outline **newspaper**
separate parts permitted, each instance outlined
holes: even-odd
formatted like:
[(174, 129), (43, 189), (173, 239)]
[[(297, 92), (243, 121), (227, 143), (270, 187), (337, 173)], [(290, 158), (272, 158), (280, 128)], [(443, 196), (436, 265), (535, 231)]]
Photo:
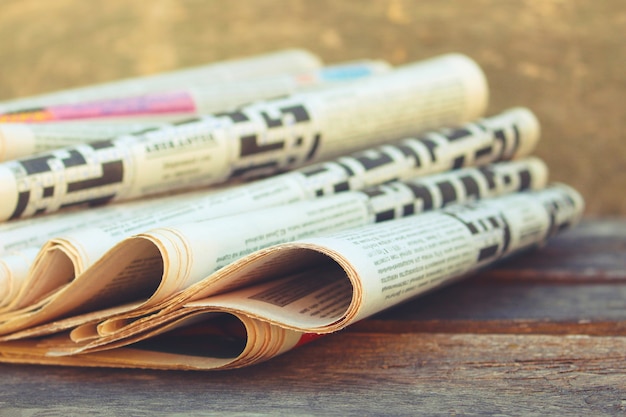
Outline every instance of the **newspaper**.
[(152, 128), (164, 128), (170, 123), (166, 121), (146, 120), (142, 121), (129, 121), (125, 123), (62, 122), (54, 122), (37, 124), (17, 123), (0, 123), (0, 162), (19, 158), (59, 148), (66, 147), (87, 142), (93, 142), (110, 139), (112, 137), (139, 132)]
[[(0, 117), (0, 162), (72, 145), (109, 139), (113, 137), (167, 126), (169, 120), (161, 120), (165, 114), (168, 119), (180, 120), (185, 115), (231, 110), (235, 107), (259, 100), (273, 98), (353, 80), (388, 71), (390, 66), (382, 61), (363, 60), (329, 66), (304, 72), (281, 74), (247, 80), (232, 81), (218, 84), (139, 96), (68, 105), (49, 109), (46, 117), (41, 109), (33, 111), (31, 117), (43, 122), (34, 124), (28, 122), (33, 122), (25, 112), (14, 112)], [(139, 115), (155, 115), (147, 120), (136, 120)], [(91, 118), (87, 123), (79, 120), (87, 117)], [(50, 119), (66, 121), (51, 122)], [(113, 116), (124, 117), (116, 120)]]
[(39, 247), (29, 247), (22, 250), (11, 252), (0, 257), (0, 309), (8, 305), (10, 301), (17, 297), (20, 291), (24, 287), (28, 274), (29, 270), (36, 258), (39, 252)]
[[(11, 221), (0, 225), (0, 254), (43, 243), (50, 238), (85, 228), (89, 225), (98, 227), (105, 226), (113, 238), (119, 237), (122, 229), (132, 233), (142, 230), (126, 220), (131, 219), (142, 227), (155, 227), (159, 225), (158, 220), (149, 220), (157, 213), (165, 218), (185, 221), (197, 218), (196, 212), (201, 212), (200, 216), (211, 217), (252, 209), (251, 205), (258, 208), (287, 203), (348, 190), (355, 190), (397, 179), (404, 179), (474, 165), (482, 165), (496, 161), (528, 156), (538, 142), (540, 130), (537, 119), (528, 108), (513, 108), (496, 115), (452, 128), (444, 128), (340, 157), (334, 160), (311, 165), (304, 168), (240, 186), (215, 194), (214, 189), (170, 197), (96, 207), (87, 211), (68, 211), (37, 217)], [(179, 217), (175, 213), (162, 211), (169, 205), (186, 206), (185, 214), (197, 206), (192, 218)]]
[[(40, 252), (42, 243), (55, 236), (61, 236), (72, 231), (91, 228), (95, 225), (107, 225), (114, 224), (124, 221), (129, 222), (132, 217), (147, 211), (152, 212), (156, 206), (163, 207), (169, 206), (173, 207), (181, 203), (181, 195), (173, 195), (164, 197), (134, 201), (123, 204), (115, 204), (92, 210), (66, 213), (59, 213), (43, 217), (38, 217), (0, 224), (0, 312), (4, 311), (17, 299), (21, 291), (27, 291), (29, 273)], [(189, 200), (210, 198), (211, 194), (220, 192), (218, 187), (217, 189), (185, 194), (184, 198)]]
[[(150, 93), (134, 96), (43, 107), (37, 109), (12, 112), (0, 115), (0, 123), (34, 123), (79, 120), (100, 120), (149, 118), (158, 120), (230, 110), (258, 100), (276, 98), (333, 84), (345, 82), (388, 71), (390, 67), (388, 63), (381, 61), (363, 60), (334, 65), (305, 72), (279, 74), (204, 86), (198, 86)], [(0, 132), (4, 131), (5, 141), (16, 133), (14, 129), (3, 128), (0, 124)]]
[(318, 57), (303, 49), (288, 49), (250, 57), (211, 63), (206, 65), (147, 76), (133, 78), (50, 93), (0, 102), (0, 113), (19, 112), (28, 109), (53, 105), (75, 103), (93, 100), (134, 96), (150, 92), (170, 90), (183, 87), (213, 85), (235, 80), (242, 80), (269, 75), (287, 72), (296, 72), (312, 70), (321, 67), (321, 62)]
[[(0, 116), (0, 162), (81, 143), (99, 141), (126, 134), (167, 126), (169, 120), (160, 120), (166, 115), (175, 121), (186, 115), (190, 115), (231, 110), (235, 107), (259, 100), (273, 98), (353, 80), (388, 71), (390, 66), (382, 61), (364, 60), (329, 66), (305, 72), (283, 74), (247, 80), (229, 82), (213, 85), (132, 97), (61, 106), (50, 108), (46, 116), (41, 109), (31, 113), (32, 119), (23, 111)], [(136, 120), (141, 115), (155, 115), (147, 120)], [(92, 118), (87, 122), (79, 122), (85, 118)], [(124, 118), (116, 121), (115, 116)], [(64, 121), (50, 122), (51, 119)], [(32, 124), (35, 120), (42, 123)]]
[(223, 369), (250, 365), (273, 357), (322, 334), (334, 332), (364, 318), (458, 279), (505, 256), (541, 244), (556, 232), (569, 228), (581, 218), (584, 203), (580, 195), (570, 187), (558, 184), (542, 190), (448, 206), (441, 210), (278, 245), (257, 251), (219, 270), (206, 279), (200, 291), (196, 286), (190, 296), (172, 300), (171, 304), (128, 334), (124, 342), (82, 350), (81, 355), (67, 347), (71, 344), (66, 334), (0, 343), (1, 360), (7, 362), (36, 363), (89, 366), (140, 367), (162, 369)]
[(0, 196), (4, 202), (0, 209), (0, 220), (14, 219), (52, 212), (70, 206), (106, 203), (178, 190), (211, 185), (238, 178), (248, 178), (272, 174), (379, 144), (437, 126), (455, 124), (471, 120), (482, 114), (487, 103), (487, 88), (484, 74), (473, 61), (463, 55), (451, 54), (403, 67), (396, 70), (325, 90), (298, 94), (282, 99), (256, 103), (235, 111), (196, 118), (176, 125), (137, 134), (65, 148), (0, 164)]
[(453, 129), (446, 128), (359, 152), (330, 161), (312, 165), (295, 171), (210, 194), (200, 192), (186, 196), (173, 196), (165, 199), (106, 206), (91, 210), (27, 219), (0, 224), (0, 253), (40, 246), (47, 241), (28, 277), (14, 278), (20, 282), (24, 282), (22, 290), (3, 307), (0, 312), (26, 307), (47, 293), (72, 280), (123, 238), (155, 227), (219, 217), (274, 206), (292, 203), (393, 181), (474, 165), (484, 165), (491, 162), (526, 156), (534, 149), (539, 137), (539, 125), (532, 112), (524, 108), (515, 108), (494, 116), (465, 124)]
[[(79, 311), (110, 307), (144, 298), (136, 308), (145, 308), (157, 305), (223, 267), (250, 253), (275, 244), (379, 222), (387, 221), (455, 203), (524, 190), (544, 188), (547, 180), (547, 170), (543, 162), (535, 158), (502, 163), (480, 168), (470, 168), (404, 181), (396, 181), (359, 191), (347, 192), (310, 201), (306, 201), (229, 216), (152, 230), (123, 241), (108, 252), (81, 275), (55, 293), (50, 293), (47, 283), (54, 280), (48, 277), (63, 267), (62, 261), (39, 265), (42, 271), (50, 271), (47, 277), (27, 286), (29, 294), (39, 292), (42, 297), (27, 308), (0, 316), (0, 333), (12, 332)], [(66, 248), (65, 254), (78, 258)]]

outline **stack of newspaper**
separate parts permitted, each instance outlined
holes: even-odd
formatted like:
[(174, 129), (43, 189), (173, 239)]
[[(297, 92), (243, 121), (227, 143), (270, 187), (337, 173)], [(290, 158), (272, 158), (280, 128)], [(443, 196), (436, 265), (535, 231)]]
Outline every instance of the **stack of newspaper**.
[(395, 68), (381, 61), (359, 61), (324, 67), (309, 51), (289, 50), (186, 70), (0, 103), (0, 149), (5, 160), (0, 167), (0, 362), (169, 369), (225, 369), (257, 363), (458, 279), (511, 254), (544, 243), (550, 236), (577, 223), (583, 212), (583, 200), (575, 190), (564, 184), (548, 184), (546, 164), (531, 155), (539, 138), (539, 122), (529, 108), (514, 108), (484, 117), (489, 92), (483, 70), (467, 56), (452, 54)]

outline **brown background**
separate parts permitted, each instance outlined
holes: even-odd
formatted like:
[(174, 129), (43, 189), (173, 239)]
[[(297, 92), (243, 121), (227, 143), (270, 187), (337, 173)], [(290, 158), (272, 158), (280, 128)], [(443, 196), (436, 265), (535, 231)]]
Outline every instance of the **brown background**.
[(76, 0), (0, 0), (0, 100), (97, 82), (167, 70), (290, 47), (306, 47), (329, 63), (358, 58), (377, 58), (400, 64), (454, 51), (472, 56), (485, 69), (491, 88), (490, 114), (518, 105), (530, 107), (541, 119), (543, 134), (537, 154), (549, 164), (553, 180), (568, 182), (581, 191), (587, 200), (587, 215), (626, 215), (626, 176), (621, 171), (626, 160), (625, 128), (626, 122), (626, 9), (622, 0), (587, 1), (583, 0), (453, 0), (302, 1), (272, 0), (239, 1), (175, 0), (110, 0), (101, 2)]

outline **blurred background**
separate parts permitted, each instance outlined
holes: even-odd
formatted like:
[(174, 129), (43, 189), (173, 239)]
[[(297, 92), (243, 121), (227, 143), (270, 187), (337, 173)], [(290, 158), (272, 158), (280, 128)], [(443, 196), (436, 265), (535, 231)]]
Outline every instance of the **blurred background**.
[(236, 0), (109, 0), (100, 2), (75, 0), (0, 0), (0, 100), (201, 64), (293, 47), (307, 48), (328, 63), (363, 58), (382, 59), (397, 65), (450, 52), (461, 52), (475, 59), (484, 69), (491, 88), (489, 115), (513, 106), (527, 106), (537, 114), (542, 125), (542, 138), (536, 154), (549, 164), (552, 180), (566, 182), (581, 191), (587, 202), (586, 216), (626, 216), (626, 173), (622, 171), (626, 164), (626, 9), (622, 0), (587, 1), (583, 0), (353, 0)]

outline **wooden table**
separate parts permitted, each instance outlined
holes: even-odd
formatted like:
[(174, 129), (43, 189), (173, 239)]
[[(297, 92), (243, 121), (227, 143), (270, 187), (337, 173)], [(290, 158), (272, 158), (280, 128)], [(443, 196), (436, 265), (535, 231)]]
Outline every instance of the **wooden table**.
[(455, 285), (445, 288), (358, 324), (341, 333), (318, 340), (264, 364), (242, 370), (219, 372), (169, 372), (0, 365), (0, 416), (9, 416), (278, 415), (594, 415), (626, 415), (626, 220), (587, 220), (574, 230), (556, 238), (540, 251), (527, 253)]

